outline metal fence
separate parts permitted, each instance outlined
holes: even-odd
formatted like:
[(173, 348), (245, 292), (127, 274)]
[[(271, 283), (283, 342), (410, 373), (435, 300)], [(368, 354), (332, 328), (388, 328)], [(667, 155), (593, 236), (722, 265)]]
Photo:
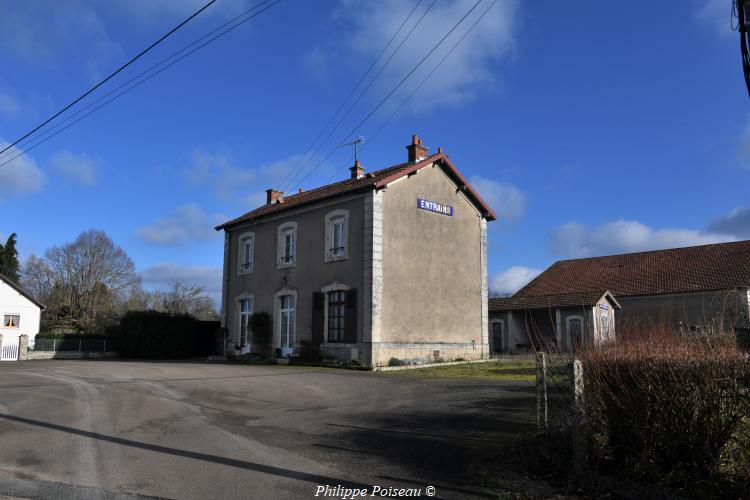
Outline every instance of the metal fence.
[(53, 351), (57, 352), (62, 351), (95, 352), (109, 352), (113, 351), (111, 339), (102, 338), (86, 339), (82, 338), (66, 339), (67, 338), (59, 339), (37, 338), (33, 349), (35, 351)]

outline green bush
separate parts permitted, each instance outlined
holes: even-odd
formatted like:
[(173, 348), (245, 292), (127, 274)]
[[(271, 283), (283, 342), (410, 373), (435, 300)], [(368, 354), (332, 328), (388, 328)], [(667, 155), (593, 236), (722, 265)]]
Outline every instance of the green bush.
[(405, 361), (398, 358), (393, 357), (389, 359), (388, 364), (389, 367), (404, 366), (407, 364)]
[(128, 311), (120, 318), (119, 323), (107, 329), (121, 357), (158, 359), (169, 358), (184, 358), (194, 356), (202, 356), (216, 352), (216, 336), (219, 330), (218, 322), (202, 322), (189, 315), (183, 314), (174, 314), (152, 311)]

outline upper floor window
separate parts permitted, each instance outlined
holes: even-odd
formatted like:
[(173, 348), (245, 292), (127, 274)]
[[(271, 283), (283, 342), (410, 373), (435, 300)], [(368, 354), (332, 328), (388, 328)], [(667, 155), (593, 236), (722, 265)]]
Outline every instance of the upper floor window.
[(326, 216), (325, 255), (325, 262), (347, 259), (348, 254), (348, 211), (339, 209), (328, 213)]
[(278, 231), (278, 268), (291, 267), (296, 266), (296, 252), (297, 230), (297, 222), (287, 222), (279, 226)]
[(20, 324), (20, 315), (14, 314), (5, 314), (3, 320), (3, 326), (7, 328), (19, 328)]
[(254, 253), (254, 233), (243, 233), (239, 239), (239, 274), (253, 273)]

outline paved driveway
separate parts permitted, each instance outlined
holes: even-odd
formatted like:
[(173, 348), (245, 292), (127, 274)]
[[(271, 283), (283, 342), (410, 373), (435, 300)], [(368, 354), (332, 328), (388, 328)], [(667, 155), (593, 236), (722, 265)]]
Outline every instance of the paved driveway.
[(464, 380), (428, 381), (383, 374), (316, 368), (187, 363), (56, 360), (0, 364), (0, 496), (39, 498), (130, 498), (148, 496), (175, 498), (313, 498), (318, 485), (369, 488), (373, 486), (419, 488), (434, 484), (439, 498), (484, 497), (488, 493), (476, 484), (476, 461), (505, 445), (510, 434), (528, 428), (534, 405), (532, 387), (527, 383)]

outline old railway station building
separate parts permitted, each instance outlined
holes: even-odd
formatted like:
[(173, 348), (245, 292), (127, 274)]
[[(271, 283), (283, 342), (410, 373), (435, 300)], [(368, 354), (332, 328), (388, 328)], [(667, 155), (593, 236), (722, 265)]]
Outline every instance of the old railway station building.
[(408, 161), (369, 173), (356, 161), (349, 179), (289, 195), (269, 188), (265, 204), (216, 228), (225, 232), (222, 319), (227, 331), (225, 346), (228, 355), (242, 354), (253, 350), (249, 319), (254, 312), (265, 311), (271, 314), (273, 325), (272, 345), (284, 355), (296, 356), (304, 346), (313, 346), (324, 357), (375, 365), (387, 364), (391, 358), (427, 363), (436, 359), (477, 359), (489, 356), (487, 296), (487, 222), (495, 220), (493, 212), (440, 148), (432, 156), (416, 134), (407, 148)]

